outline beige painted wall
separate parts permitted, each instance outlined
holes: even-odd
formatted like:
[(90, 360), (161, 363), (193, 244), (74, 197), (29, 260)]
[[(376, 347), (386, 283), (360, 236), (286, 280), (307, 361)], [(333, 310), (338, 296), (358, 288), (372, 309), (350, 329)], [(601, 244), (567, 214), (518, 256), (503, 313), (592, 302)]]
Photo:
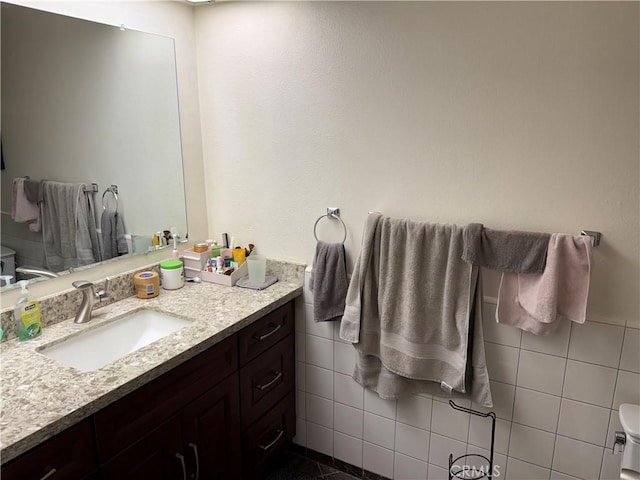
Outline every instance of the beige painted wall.
[[(492, 228), (574, 233), (586, 228), (604, 232), (603, 244), (596, 250), (588, 318), (618, 324), (639, 325), (639, 188), (638, 3), (580, 2), (440, 2), (306, 2), (260, 3), (228, 2), (196, 7), (197, 57), (210, 236), (229, 231), (242, 244), (252, 241), (266, 255), (311, 262), (314, 250), (313, 223), (330, 206), (340, 207), (350, 235), (346, 244), (351, 265), (357, 252), (367, 211), (380, 211), (387, 215), (441, 223), (481, 222)], [(323, 239), (331, 239), (331, 232), (322, 232)]]

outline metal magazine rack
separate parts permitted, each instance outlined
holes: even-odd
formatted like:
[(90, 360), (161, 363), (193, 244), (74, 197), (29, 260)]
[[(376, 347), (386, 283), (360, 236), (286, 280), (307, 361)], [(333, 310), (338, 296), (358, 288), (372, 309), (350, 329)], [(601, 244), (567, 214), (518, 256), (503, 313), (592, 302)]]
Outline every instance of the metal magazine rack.
[[(489, 458), (479, 454), (468, 454), (453, 458), (453, 454), (449, 454), (449, 480), (459, 479), (464, 480), (478, 480), (484, 478), (492, 479), (493, 473), (493, 464), (496, 418), (495, 412), (485, 413), (459, 406), (449, 399), (450, 406), (456, 410), (475, 415), (484, 418), (491, 417), (492, 421), (491, 436), (491, 442)], [(481, 462), (482, 466), (477, 466), (474, 462)], [(467, 464), (471, 460), (472, 465)]]

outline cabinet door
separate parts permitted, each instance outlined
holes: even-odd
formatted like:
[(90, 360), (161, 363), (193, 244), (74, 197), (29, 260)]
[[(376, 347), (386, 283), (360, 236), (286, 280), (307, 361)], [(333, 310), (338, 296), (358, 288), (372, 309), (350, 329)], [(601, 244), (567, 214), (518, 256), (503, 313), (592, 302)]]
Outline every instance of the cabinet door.
[(177, 413), (194, 399), (203, 394), (237, 370), (237, 338), (233, 335), (112, 404), (94, 415), (99, 462), (105, 463), (130, 445), (137, 441), (149, 431)]
[(182, 413), (183, 425), (183, 450), (187, 456), (189, 479), (238, 479), (241, 475), (241, 444), (238, 381), (238, 374), (236, 373), (219, 384), (186, 407)]
[(84, 420), (31, 450), (17, 459), (3, 466), (1, 470), (1, 476), (3, 480), (39, 480), (45, 478), (65, 480), (76, 480), (95, 469), (93, 436), (91, 430), (91, 426), (89, 420)]
[(244, 479), (259, 480), (265, 478), (264, 473), (266, 467), (277, 452), (281, 450), (295, 434), (295, 403), (294, 392), (290, 393), (261, 418), (244, 431), (243, 454)]
[(186, 460), (181, 449), (181, 430), (180, 419), (177, 415), (146, 435), (139, 441), (101, 467), (101, 479), (106, 480), (173, 480), (186, 478)]

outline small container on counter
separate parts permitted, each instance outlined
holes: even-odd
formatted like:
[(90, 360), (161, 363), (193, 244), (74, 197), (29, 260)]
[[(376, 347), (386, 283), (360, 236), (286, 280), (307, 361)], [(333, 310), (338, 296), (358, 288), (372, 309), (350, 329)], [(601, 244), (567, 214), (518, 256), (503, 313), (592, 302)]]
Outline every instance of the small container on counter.
[(146, 299), (157, 297), (159, 294), (159, 276), (156, 272), (150, 271), (144, 271), (146, 272), (141, 272), (134, 275), (134, 285), (137, 298)]
[(184, 276), (183, 263), (179, 260), (167, 260), (160, 263), (160, 268), (162, 284), (162, 288), (169, 290), (173, 290), (181, 288), (184, 286)]
[(197, 253), (203, 253), (208, 251), (209, 247), (207, 243), (205, 242), (199, 242), (201, 243), (196, 243), (193, 248), (193, 251)]

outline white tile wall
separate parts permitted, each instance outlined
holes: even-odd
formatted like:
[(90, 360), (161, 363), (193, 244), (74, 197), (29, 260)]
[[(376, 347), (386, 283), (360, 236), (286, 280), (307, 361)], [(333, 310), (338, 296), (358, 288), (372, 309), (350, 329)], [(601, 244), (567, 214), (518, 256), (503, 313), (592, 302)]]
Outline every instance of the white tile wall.
[(363, 443), (361, 439), (348, 436), (335, 431), (334, 434), (334, 457), (357, 467), (362, 467), (363, 457)]
[(588, 479), (598, 478), (601, 468), (603, 453), (604, 449), (595, 445), (568, 438), (558, 435), (556, 440), (553, 464), (553, 470), (573, 476), (577, 478)]
[(403, 454), (426, 462), (428, 460), (429, 442), (430, 436), (428, 431), (417, 428), (398, 422), (396, 423), (395, 442), (395, 451)]
[(512, 426), (508, 453), (509, 457), (513, 457), (539, 466), (543, 466), (550, 465), (553, 457), (554, 434), (530, 427), (514, 423)]
[(624, 338), (624, 343), (622, 351), (622, 355), (620, 369), (640, 373), (640, 330), (631, 328), (626, 328)]
[(306, 410), (306, 420), (313, 423), (333, 429), (334, 428), (333, 419), (333, 403), (332, 401), (315, 395), (307, 393), (305, 402)]
[(616, 381), (617, 371), (611, 368), (570, 360), (567, 362), (566, 375), (563, 392), (564, 397), (597, 405), (607, 408), (611, 408)]
[(640, 404), (640, 374), (619, 370), (618, 374), (613, 402), (613, 408), (617, 410), (622, 403)]
[(395, 422), (390, 419), (372, 414), (368, 412), (364, 412), (364, 423), (363, 436), (364, 440), (382, 447), (393, 450), (395, 446)]
[(558, 422), (561, 398), (557, 396), (551, 395), (533, 390), (517, 387), (514, 406), (513, 421), (521, 424), (526, 425), (550, 432), (555, 433)]
[(555, 356), (522, 350), (520, 354), (520, 363), (518, 367), (517, 378), (517, 385), (522, 387), (547, 393), (554, 395), (560, 395), (562, 391), (566, 361), (564, 358)]
[(558, 427), (558, 434), (597, 445), (601, 446), (605, 445), (611, 410), (604, 408), (588, 404), (567, 399), (563, 399), (562, 402)]
[(335, 430), (353, 437), (363, 439), (363, 410), (355, 408), (335, 402), (334, 407), (335, 410), (334, 415), (334, 428)]
[[(495, 480), (569, 480), (616, 479), (621, 456), (611, 454), (612, 434), (620, 428), (617, 409), (620, 403), (640, 403), (640, 330), (587, 321), (584, 325), (563, 324), (550, 336), (541, 338), (493, 321), (494, 305), (485, 304), (485, 343), (495, 412), (497, 416), (495, 447), (495, 461), (500, 473)], [(339, 339), (338, 322), (316, 324), (313, 320), (312, 295), (306, 290), (296, 308), (296, 334), (297, 428), (296, 443), (389, 478), (412, 480), (446, 480), (449, 454), (456, 456), (472, 453), (487, 455), (490, 442), (490, 420), (454, 411), (444, 399), (427, 395), (414, 395), (397, 401), (381, 400), (376, 393), (364, 389), (351, 378), (356, 357), (355, 348)], [(490, 410), (468, 402), (459, 403), (483, 411)]]
[(580, 325), (576, 324), (572, 329), (568, 355), (569, 358), (615, 368), (618, 368), (625, 330), (623, 327), (590, 322)]
[(420, 461), (414, 458), (406, 456), (396, 452), (395, 454), (394, 469), (394, 478), (404, 480), (413, 480), (421, 478), (426, 478), (428, 468), (428, 464), (426, 462)]
[(522, 332), (522, 339), (521, 348), (526, 350), (564, 357), (566, 357), (569, 346), (569, 342), (571, 329), (571, 322), (568, 320), (564, 320), (553, 334), (548, 336), (541, 336), (526, 332)]
[(389, 478), (393, 478), (394, 462), (394, 451), (366, 442), (364, 442), (363, 463), (363, 468), (367, 470)]
[(550, 478), (550, 470), (536, 465), (519, 460), (513, 457), (509, 457), (507, 467), (507, 477), (520, 480), (542, 480)]

